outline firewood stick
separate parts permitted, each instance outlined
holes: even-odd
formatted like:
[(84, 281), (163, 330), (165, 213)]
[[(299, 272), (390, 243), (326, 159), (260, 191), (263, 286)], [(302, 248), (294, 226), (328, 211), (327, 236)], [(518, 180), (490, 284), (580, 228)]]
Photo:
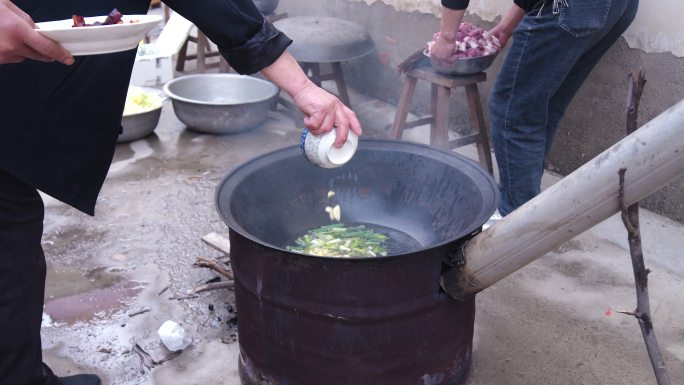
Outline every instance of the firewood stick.
[(145, 372), (144, 368), (147, 368), (148, 371), (158, 364), (149, 354), (136, 343), (135, 343), (133, 347), (133, 351), (139, 356), (140, 362), (140, 369), (141, 373)]
[(147, 312), (152, 311), (148, 308), (141, 308), (140, 310), (133, 312), (129, 313), (128, 315), (129, 317), (133, 317)]
[(198, 296), (194, 295), (188, 295), (186, 296), (179, 296), (169, 297), (169, 300), (181, 300), (194, 299), (199, 298)]
[[(637, 304), (636, 311), (621, 313), (633, 315), (638, 321), (658, 385), (670, 385), (670, 379), (657, 340), (652, 321), (648, 291), (648, 279), (649, 269), (645, 267), (642, 248), (639, 221), (639, 201), (628, 206), (625, 202), (625, 178), (626, 168), (620, 168), (619, 173), (619, 188), (618, 192), (621, 216), (623, 222), (628, 234), (628, 240), (635, 281)], [(626, 128), (628, 135), (636, 130), (637, 124), (638, 107), (645, 81), (643, 68), (639, 73), (638, 78), (634, 78), (633, 74), (629, 74), (627, 121)]]
[(163, 294), (166, 291), (170, 288), (170, 285), (168, 285), (162, 289), (158, 294), (159, 295)]
[(196, 262), (192, 265), (199, 267), (206, 267), (211, 269), (223, 275), (232, 281), (234, 278), (233, 272), (227, 269), (216, 261), (212, 260), (202, 257), (197, 257)]
[(195, 288), (192, 292), (196, 294), (202, 292), (207, 291), (227, 288), (229, 289), (233, 289), (234, 287), (234, 282), (232, 281), (223, 281), (219, 282), (214, 282), (202, 285)]
[(229, 239), (217, 233), (213, 232), (202, 237), (201, 240), (207, 244), (215, 249), (220, 251), (227, 255), (230, 255), (230, 244)]

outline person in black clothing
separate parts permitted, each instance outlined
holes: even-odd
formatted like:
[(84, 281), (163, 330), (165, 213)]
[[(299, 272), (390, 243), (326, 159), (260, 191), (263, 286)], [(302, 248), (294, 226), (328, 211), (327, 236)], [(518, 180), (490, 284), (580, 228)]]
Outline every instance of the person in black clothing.
[[(101, 384), (96, 375), (80, 375), (58, 378), (42, 362), (40, 335), (46, 268), (41, 242), (44, 208), (38, 189), (90, 215), (94, 215), (95, 202), (110, 165), (121, 128), (121, 118), (136, 50), (100, 55), (73, 57), (62, 47), (34, 31), (34, 22), (68, 19), (74, 14), (89, 16), (107, 15), (114, 7), (124, 14), (146, 14), (150, 0), (110, 0), (92, 1), (70, 0), (0, 0), (0, 140), (0, 385), (90, 385)], [(237, 72), (247, 74), (259, 71), (290, 95), (305, 115), (305, 125), (315, 136), (336, 128), (338, 146), (343, 144), (350, 129), (360, 136), (361, 128), (355, 114), (335, 97), (312, 83), (286, 49), (291, 40), (265, 20), (251, 0), (209, 0), (199, 3), (192, 0), (165, 0), (167, 5), (193, 22), (218, 46), (221, 53)]]
[[(499, 219), (525, 203), (539, 193), (546, 158), (549, 152), (560, 120), (570, 102), (595, 65), (632, 22), (638, 9), (638, 0), (516, 0), (499, 23), (489, 32), (498, 37), (503, 47), (512, 36), (512, 43), (489, 97), (488, 109), (491, 122), (492, 141), (498, 167), (501, 200), (499, 208), (492, 219)], [(431, 48), (431, 55), (438, 60), (448, 60), (453, 49), (456, 33), (469, 0), (442, 0), (442, 12), (440, 38)]]

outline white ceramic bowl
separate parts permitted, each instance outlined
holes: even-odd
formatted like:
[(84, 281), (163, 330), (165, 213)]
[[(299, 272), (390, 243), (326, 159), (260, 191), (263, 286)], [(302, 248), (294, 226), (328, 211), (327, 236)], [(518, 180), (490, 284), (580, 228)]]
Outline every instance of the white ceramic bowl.
[(300, 146), (306, 158), (311, 162), (321, 167), (328, 168), (332, 168), (339, 167), (347, 163), (355, 154), (358, 144), (358, 136), (350, 130), (348, 135), (347, 140), (343, 146), (339, 148), (334, 147), (334, 143), (336, 136), (336, 132), (334, 129), (322, 135), (317, 136), (312, 134), (305, 128), (301, 134)]

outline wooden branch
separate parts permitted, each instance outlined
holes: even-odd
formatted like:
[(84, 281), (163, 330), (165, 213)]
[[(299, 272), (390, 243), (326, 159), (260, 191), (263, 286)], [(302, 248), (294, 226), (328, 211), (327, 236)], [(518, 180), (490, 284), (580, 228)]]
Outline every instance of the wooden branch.
[(229, 256), (230, 254), (230, 244), (229, 239), (217, 233), (213, 232), (202, 237), (201, 240), (205, 242), (208, 245), (220, 251)]
[(192, 292), (196, 294), (201, 292), (222, 289), (233, 289), (234, 287), (234, 282), (232, 281), (223, 281), (219, 282), (215, 282), (209, 283), (196, 287)]
[(195, 299), (200, 297), (196, 295), (188, 295), (186, 296), (178, 296), (170, 297), (169, 300), (178, 300)]
[(231, 280), (235, 279), (234, 278), (233, 272), (229, 270), (222, 264), (214, 260), (209, 259), (202, 257), (197, 257), (196, 261), (192, 266), (200, 267), (204, 267), (209, 268), (221, 274)]
[(145, 369), (150, 370), (154, 367), (162, 364), (166, 362), (179, 356), (183, 352), (179, 351), (173, 352), (158, 361), (152, 358), (150, 354), (148, 353), (141, 347), (136, 343), (135, 343), (133, 347), (133, 351), (139, 356), (140, 360), (140, 369), (141, 373), (145, 374)]
[(133, 351), (139, 356), (140, 360), (140, 372), (144, 374), (145, 372), (145, 368), (148, 370), (152, 369), (155, 366), (159, 364), (155, 360), (143, 349), (142, 349), (136, 342), (133, 347)]
[(635, 80), (633, 72), (628, 75), (627, 113), (626, 130), (627, 136), (637, 130), (637, 120), (639, 103), (642, 95), (644, 86), (646, 81), (643, 67), (639, 72), (638, 76)]
[[(649, 271), (645, 266), (643, 255), (639, 223), (639, 201), (629, 206), (625, 203), (625, 180), (626, 168), (620, 168), (619, 173), (619, 185), (618, 194), (622, 220), (628, 233), (628, 239), (635, 280), (637, 303), (637, 309), (633, 312), (621, 312), (633, 316), (638, 320), (642, 334), (658, 385), (670, 385), (670, 380), (656, 337), (652, 322), (648, 292), (648, 277)], [(627, 119), (626, 128), (628, 135), (636, 130), (639, 100), (645, 83), (644, 72), (642, 68), (637, 79), (631, 74), (629, 75)]]
[(150, 309), (148, 308), (141, 308), (140, 310), (133, 312), (129, 313), (128, 315), (129, 317), (133, 317), (150, 311)]
[(157, 362), (158, 365), (160, 365), (177, 357), (182, 353), (182, 349), (178, 351), (172, 352)]
[(166, 291), (170, 288), (170, 285), (168, 285), (162, 289), (158, 294), (159, 295), (163, 294)]

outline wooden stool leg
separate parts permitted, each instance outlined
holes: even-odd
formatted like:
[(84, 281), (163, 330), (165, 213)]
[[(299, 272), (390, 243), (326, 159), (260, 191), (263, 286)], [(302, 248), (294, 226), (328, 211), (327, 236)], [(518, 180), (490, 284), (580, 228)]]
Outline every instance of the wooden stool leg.
[(346, 106), (351, 107), (350, 98), (346, 86), (343, 73), (342, 71), (342, 67), (340, 62), (332, 62), (332, 69), (333, 77), (337, 87), (340, 99)]
[(481, 105), (477, 84), (465, 85), (466, 96), (468, 101), (471, 118), (475, 132), (479, 135), (479, 139), (476, 141), (478, 153), (479, 163), (488, 170), (490, 174), (493, 174), (493, 168), (489, 140), (486, 123)]
[(401, 139), (402, 134), (406, 123), (408, 113), (416, 86), (417, 80), (416, 78), (410, 76), (406, 76), (397, 108), (392, 126), (389, 133), (389, 137), (392, 139)]
[(227, 73), (232, 72), (232, 68), (227, 61), (223, 56), (220, 56), (219, 59), (219, 72), (222, 73)]
[(184, 69), (184, 65), (186, 60), (189, 40), (189, 39), (190, 38), (186, 39), (179, 51), (177, 58), (176, 67), (176, 71), (180, 71), (181, 73)]
[(322, 87), (321, 72), (319, 63), (310, 63), (309, 68), (311, 71), (311, 79), (318, 87)]
[(441, 149), (449, 149), (449, 140), (448, 136), (449, 122), (450, 98), (451, 88), (432, 84), (433, 106), (435, 108), (434, 115), (434, 121), (430, 136), (430, 144)]
[(208, 41), (206, 37), (202, 32), (198, 30), (197, 41), (197, 67), (200, 72), (204, 73), (206, 70), (206, 54), (208, 47)]

